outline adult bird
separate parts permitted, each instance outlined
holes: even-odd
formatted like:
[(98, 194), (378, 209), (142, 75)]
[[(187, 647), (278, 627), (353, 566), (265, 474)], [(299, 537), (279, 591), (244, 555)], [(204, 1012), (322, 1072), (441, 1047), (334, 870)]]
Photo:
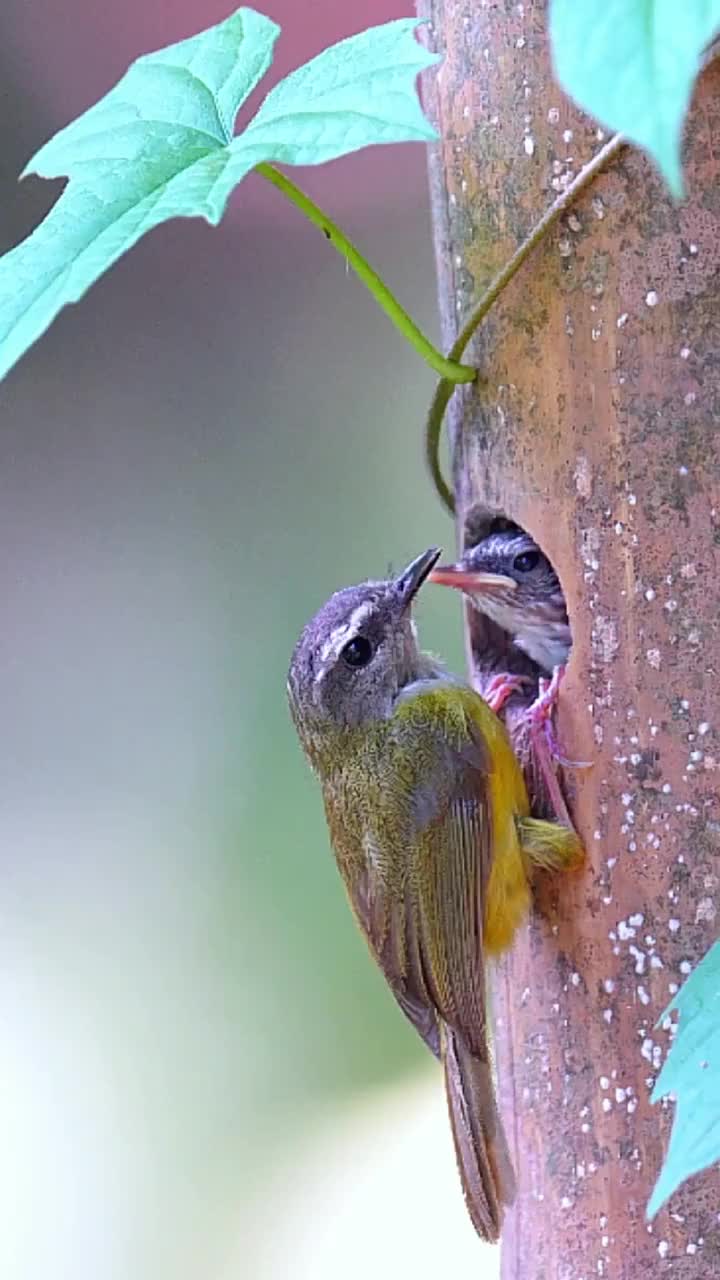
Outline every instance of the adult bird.
[(465, 1197), (472, 1222), (481, 1238), (497, 1240), (504, 1208), (514, 1197), (514, 1175), (495, 1099), (487, 1035), (485, 958), (508, 947), (530, 904), (530, 877), (535, 866), (567, 868), (582, 860), (581, 844), (572, 829), (530, 817), (527, 791), (506, 730), (485, 700), (418, 647), (411, 605), (440, 553), (430, 548), (394, 579), (368, 582), (336, 592), (305, 627), (293, 653), (288, 678), (289, 705), (301, 744), (320, 782), (332, 846), (356, 919), (399, 1005), (434, 1054), (443, 1061), (450, 1120)]

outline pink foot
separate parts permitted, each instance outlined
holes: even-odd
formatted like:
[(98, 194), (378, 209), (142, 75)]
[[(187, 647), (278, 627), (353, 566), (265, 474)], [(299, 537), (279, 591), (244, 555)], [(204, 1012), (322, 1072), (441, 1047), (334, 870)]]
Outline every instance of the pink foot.
[(552, 760), (568, 768), (590, 768), (589, 762), (573, 761), (565, 757), (559, 745), (553, 722), (553, 714), (557, 705), (560, 687), (565, 675), (565, 666), (558, 666), (554, 669), (552, 677), (549, 681), (543, 678), (539, 679), (539, 694), (528, 710), (531, 727), (531, 733), (534, 738), (544, 733), (548, 751)]
[(559, 691), (565, 672), (564, 666), (559, 666), (554, 669), (551, 680), (540, 679), (538, 696), (528, 709), (531, 744), (537, 765), (542, 775), (548, 795), (558, 818), (570, 824), (567, 808), (559, 784), (556, 771), (557, 763), (570, 768), (588, 768), (588, 763), (568, 760), (560, 750), (553, 723), (553, 714), (557, 704)]
[(494, 676), (483, 689), (482, 696), (495, 714), (499, 714), (509, 697), (515, 692), (523, 690), (530, 682), (528, 677), (502, 672)]

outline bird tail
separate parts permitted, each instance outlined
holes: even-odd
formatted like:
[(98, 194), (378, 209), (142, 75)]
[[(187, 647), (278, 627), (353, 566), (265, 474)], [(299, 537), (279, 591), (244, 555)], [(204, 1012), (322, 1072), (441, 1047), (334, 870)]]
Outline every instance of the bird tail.
[(585, 852), (580, 838), (574, 829), (556, 823), (524, 816), (517, 821), (519, 835), (523, 852), (533, 866), (547, 870), (572, 870), (582, 865), (585, 858)]
[(458, 1165), (469, 1215), (478, 1234), (483, 1239), (494, 1242), (499, 1238), (504, 1207), (512, 1203), (515, 1196), (515, 1179), (507, 1143), (497, 1107), (490, 1063), (487, 1056), (481, 1058), (472, 1054), (461, 1036), (447, 1025), (442, 1026), (442, 1056), (444, 1064), (447, 1099)]

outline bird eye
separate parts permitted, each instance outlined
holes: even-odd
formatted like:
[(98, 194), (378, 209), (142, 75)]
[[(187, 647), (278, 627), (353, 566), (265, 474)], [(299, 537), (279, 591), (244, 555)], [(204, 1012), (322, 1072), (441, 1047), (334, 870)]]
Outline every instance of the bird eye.
[(516, 556), (513, 562), (513, 568), (520, 573), (526, 573), (531, 571), (537, 567), (540, 563), (541, 553), (536, 550), (530, 550)]
[(373, 655), (373, 649), (369, 640), (365, 636), (357, 635), (344, 646), (341, 652), (341, 656), (348, 666), (355, 668), (365, 667), (370, 661)]

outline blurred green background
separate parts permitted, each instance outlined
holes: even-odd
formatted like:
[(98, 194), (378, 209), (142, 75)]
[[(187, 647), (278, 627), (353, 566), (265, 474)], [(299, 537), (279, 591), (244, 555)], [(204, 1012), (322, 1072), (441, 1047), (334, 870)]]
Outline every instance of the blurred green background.
[[(479, 1248), (465, 1219), (445, 1122), (440, 1075), (390, 997), (351, 921), (328, 845), (319, 794), (297, 746), (284, 702), (287, 662), (300, 628), (333, 589), (400, 565), (433, 542), (452, 546), (452, 527), (433, 495), (423, 466), (421, 428), (434, 377), (406, 347), (321, 237), (251, 177), (219, 230), (179, 220), (152, 234), (47, 335), (0, 388), (5, 763), (1, 822), (3, 1051), (0, 1057), (0, 1275), (6, 1280), (72, 1277), (202, 1280), (314, 1275), (428, 1276), (461, 1255), (479, 1266)], [(33, 226), (60, 186), (14, 180), (37, 146), (114, 82), (132, 56), (225, 17), (223, 6), (151, 3), (97, 11), (85, 0), (55, 6), (9, 0), (4, 15), (0, 230), (6, 248)], [(371, 152), (297, 177), (361, 245), (424, 328), (437, 338), (435, 275), (422, 147)], [(283, 25), (282, 70), (357, 27), (410, 11), (376, 2), (351, 18), (342, 5), (286, 2), (266, 7)], [(463, 664), (458, 603), (428, 590), (418, 610), (422, 639), (457, 668)]]

